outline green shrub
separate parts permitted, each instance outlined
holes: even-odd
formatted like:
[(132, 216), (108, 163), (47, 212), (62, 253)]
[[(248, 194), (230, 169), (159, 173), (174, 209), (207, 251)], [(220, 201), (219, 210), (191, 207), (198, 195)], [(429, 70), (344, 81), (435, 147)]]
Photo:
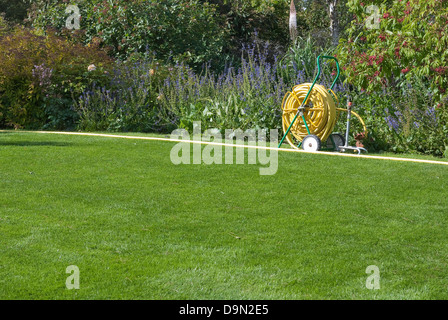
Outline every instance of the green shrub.
[[(395, 86), (406, 79), (409, 80), (416, 76), (429, 82), (432, 92), (434, 105), (448, 97), (447, 89), (448, 83), (448, 57), (445, 52), (448, 45), (448, 7), (445, 1), (434, 0), (384, 1), (376, 0), (366, 4), (361, 0), (349, 0), (346, 5), (355, 18), (347, 31), (347, 38), (341, 40), (338, 49), (338, 56), (343, 64), (349, 81), (355, 85), (368, 91), (373, 91), (386, 86)], [(365, 8), (372, 3), (378, 6), (379, 20), (376, 27), (372, 28), (366, 22), (370, 15)]]
[(371, 151), (390, 151), (399, 153), (406, 152), (415, 152), (439, 156), (443, 156), (448, 145), (448, 100), (440, 101), (434, 108), (434, 98), (429, 83), (415, 77), (396, 87), (386, 87), (382, 91), (369, 93), (365, 91), (353, 95), (355, 109), (363, 118), (367, 125), (370, 137), (369, 146)]
[[(311, 82), (313, 81), (317, 71), (317, 57), (320, 55), (330, 56), (334, 48), (328, 47), (322, 47), (318, 45), (315, 40), (314, 40), (309, 36), (305, 38), (299, 37), (289, 46), (288, 50), (281, 60), (279, 65), (283, 67), (280, 71), (284, 74), (285, 77), (296, 74), (300, 71), (303, 71), (305, 79)], [(326, 60), (321, 62), (327, 62)]]
[[(102, 46), (110, 48), (113, 55), (124, 60), (131, 54), (135, 52), (155, 51), (159, 59), (166, 60), (172, 57), (176, 60), (182, 60), (194, 66), (200, 67), (207, 62), (220, 59), (226, 35), (226, 31), (220, 23), (220, 18), (216, 13), (215, 6), (198, 0), (163, 0), (159, 1), (141, 0), (112, 0), (108, 1), (96, 0), (81, 0), (76, 3), (80, 9), (81, 19), (81, 28), (85, 35), (85, 43), (100, 41)], [(50, 26), (56, 28), (61, 34), (65, 27), (65, 21), (62, 17), (69, 17), (65, 12), (68, 3), (58, 2), (42, 2), (33, 9), (31, 15), (34, 26), (43, 29)]]
[(1, 12), (5, 13), (5, 17), (8, 21), (19, 22), (23, 21), (26, 18), (27, 14), (27, 10), (30, 5), (30, 1), (28, 0), (17, 0), (13, 1), (9, 0), (0, 0), (0, 12)]
[[(0, 37), (0, 126), (7, 127), (36, 129), (41, 128), (48, 128), (63, 129), (69, 127), (73, 127), (76, 116), (73, 106), (72, 96), (81, 94), (88, 85), (94, 82), (101, 83), (107, 79), (106, 73), (113, 61), (103, 52), (93, 46), (87, 47), (67, 41), (48, 32), (46, 36), (36, 34), (34, 31), (21, 27), (16, 27), (10, 33), (4, 34)], [(95, 70), (88, 71), (89, 65), (96, 65)]]
[(4, 16), (3, 14), (0, 14), (0, 36), (1, 36), (7, 32), (8, 30), (8, 23), (5, 21)]

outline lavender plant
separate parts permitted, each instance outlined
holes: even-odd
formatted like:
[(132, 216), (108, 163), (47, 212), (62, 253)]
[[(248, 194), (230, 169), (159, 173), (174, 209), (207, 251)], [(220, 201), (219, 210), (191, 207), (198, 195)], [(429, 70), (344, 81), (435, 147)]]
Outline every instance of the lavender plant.
[(157, 84), (163, 72), (163, 68), (157, 63), (152, 60), (143, 60), (129, 63), (118, 63), (111, 75), (109, 85), (100, 87), (94, 85), (89, 89), (84, 91), (76, 102), (76, 108), (80, 117), (79, 128), (85, 130), (135, 131), (147, 132), (152, 131), (159, 131), (166, 129), (167, 123), (164, 121), (170, 117), (161, 110), (157, 110)]
[[(212, 128), (224, 129), (229, 128), (253, 129), (264, 128), (281, 128), (281, 104), (284, 94), (291, 86), (278, 71), (278, 58), (274, 56), (274, 61), (270, 62), (268, 58), (269, 50), (269, 42), (262, 47), (255, 42), (251, 44), (243, 46), (240, 66), (227, 65), (222, 73), (218, 74), (212, 73), (207, 65), (201, 74), (195, 74), (184, 65), (178, 65), (174, 68), (175, 73), (164, 81), (160, 89), (160, 105), (177, 116), (179, 125), (183, 127), (191, 127), (194, 120), (201, 120), (204, 124), (203, 129)], [(299, 72), (295, 80), (303, 81), (303, 73)]]
[[(285, 81), (277, 71), (278, 58), (271, 63), (268, 58), (269, 44), (260, 47), (255, 43), (244, 46), (240, 67), (227, 65), (222, 73), (217, 74), (211, 71), (210, 65), (205, 65), (201, 73), (196, 73), (189, 67), (181, 62), (169, 67), (163, 67), (152, 58), (129, 64), (118, 65), (111, 77), (109, 88), (90, 88), (79, 97), (78, 108), (81, 119), (80, 128), (87, 130), (108, 130), (163, 131), (174, 126), (190, 128), (193, 121), (200, 121), (204, 123), (203, 129), (212, 128), (279, 128), (281, 119), (281, 101), (286, 91), (292, 84)], [(300, 72), (296, 81), (302, 81)]]

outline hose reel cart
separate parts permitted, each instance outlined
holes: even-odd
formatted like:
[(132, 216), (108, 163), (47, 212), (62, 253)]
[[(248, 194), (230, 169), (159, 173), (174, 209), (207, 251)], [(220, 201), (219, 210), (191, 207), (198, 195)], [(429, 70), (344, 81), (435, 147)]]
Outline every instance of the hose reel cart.
[[(339, 108), (339, 102), (337, 96), (332, 90), (340, 74), (339, 64), (336, 58), (331, 56), (317, 56), (317, 62), (318, 72), (313, 83), (305, 83), (294, 86), (292, 90), (285, 95), (282, 102), (282, 127), (284, 134), (278, 146), (280, 148), (285, 139), (294, 149), (302, 148), (303, 150), (308, 151), (331, 150), (344, 152), (348, 150), (354, 150), (359, 154), (363, 151), (367, 152), (366, 148), (358, 147), (348, 146), (348, 142), (351, 117), (352, 114), (358, 118), (362, 125), (364, 130), (364, 136), (368, 136), (365, 124), (361, 117), (351, 109), (351, 103), (348, 103), (347, 109)], [(321, 68), (320, 63), (321, 59), (330, 59), (336, 61), (337, 74), (330, 88), (328, 90), (322, 85), (316, 83), (321, 74)], [(338, 133), (333, 133), (339, 112), (347, 112), (347, 119), (345, 137)]]

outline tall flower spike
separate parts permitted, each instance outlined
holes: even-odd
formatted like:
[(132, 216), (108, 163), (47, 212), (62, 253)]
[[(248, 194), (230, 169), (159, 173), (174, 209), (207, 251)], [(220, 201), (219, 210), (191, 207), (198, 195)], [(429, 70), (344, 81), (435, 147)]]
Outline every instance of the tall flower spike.
[(296, 41), (294, 40), (296, 39), (298, 34), (297, 29), (297, 19), (295, 5), (293, 0), (291, 0), (290, 9), (289, 26), (290, 36), (292, 41)]

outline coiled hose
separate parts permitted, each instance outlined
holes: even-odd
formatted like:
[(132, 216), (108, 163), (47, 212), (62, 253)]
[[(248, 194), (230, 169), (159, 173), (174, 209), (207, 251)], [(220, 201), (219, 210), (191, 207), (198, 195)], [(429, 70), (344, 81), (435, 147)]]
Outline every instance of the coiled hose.
[[(302, 141), (304, 137), (310, 134), (316, 135), (322, 141), (326, 141), (332, 132), (336, 123), (340, 111), (349, 111), (338, 107), (339, 102), (335, 93), (331, 90), (326, 89), (323, 85), (315, 84), (306, 102), (302, 111), (306, 122), (305, 124), (302, 117), (297, 117), (286, 138), (288, 142), (292, 147), (297, 148), (296, 144), (292, 140), (293, 135), (298, 141)], [(294, 86), (291, 92), (287, 92), (283, 99), (282, 106), (283, 113), (282, 116), (282, 124), (283, 132), (286, 132), (312, 85), (311, 83), (305, 83)], [(364, 132), (367, 133), (365, 125), (359, 115), (352, 111), (350, 112), (360, 120), (364, 128)], [(310, 132), (308, 134), (307, 125)]]

